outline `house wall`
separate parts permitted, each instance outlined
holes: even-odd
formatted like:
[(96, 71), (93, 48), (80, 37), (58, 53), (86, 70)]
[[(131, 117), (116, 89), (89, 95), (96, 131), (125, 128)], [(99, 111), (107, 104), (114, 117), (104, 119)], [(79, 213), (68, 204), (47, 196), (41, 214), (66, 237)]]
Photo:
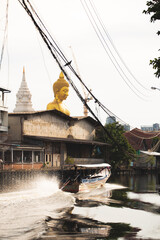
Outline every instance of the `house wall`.
[(75, 126), (72, 126), (70, 131), (72, 136), (76, 139), (91, 140), (93, 140), (95, 133), (95, 127), (85, 119), (83, 119), (78, 121), (73, 125)]
[(0, 127), (2, 127), (2, 126), (6, 128), (6, 132), (8, 129), (8, 113), (7, 109), (0, 106)]
[[(9, 114), (9, 141), (15, 142), (19, 142), (19, 141), (23, 142), (23, 135), (42, 137), (69, 138), (87, 140), (92, 140), (95, 133), (95, 129), (94, 122), (87, 118), (80, 119), (67, 117), (62, 115), (59, 115), (53, 112), (47, 111), (43, 112), (39, 112), (31, 114)], [(65, 142), (57, 143), (53, 143), (49, 141), (44, 141), (44, 158), (43, 160), (47, 167), (59, 167), (63, 165), (67, 157), (67, 147)], [(78, 154), (74, 157), (90, 157), (90, 148), (87, 144), (82, 150), (80, 147), (77, 150)]]
[(6, 141), (8, 137), (8, 112), (5, 107), (0, 106), (0, 143), (2, 143)]
[(9, 116), (8, 121), (8, 141), (12, 141), (17, 142), (21, 141), (22, 125), (23, 118), (19, 116)]

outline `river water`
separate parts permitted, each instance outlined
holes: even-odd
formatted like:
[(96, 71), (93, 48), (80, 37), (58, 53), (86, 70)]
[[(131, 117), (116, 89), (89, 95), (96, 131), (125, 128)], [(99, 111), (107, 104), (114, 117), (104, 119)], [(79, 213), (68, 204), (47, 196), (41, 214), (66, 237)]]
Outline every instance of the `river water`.
[(42, 177), (34, 180), (26, 185), (21, 186), (17, 189), (1, 190), (0, 197), (0, 240), (8, 240), (53, 239), (60, 239), (67, 240), (71, 239), (80, 240), (97, 239), (95, 240), (110, 239), (115, 240), (132, 239), (160, 239), (160, 214), (159, 175), (149, 175), (125, 176), (112, 176), (104, 187), (92, 191), (88, 193), (78, 193), (76, 194), (66, 193), (58, 189), (58, 180), (55, 178), (47, 178)]

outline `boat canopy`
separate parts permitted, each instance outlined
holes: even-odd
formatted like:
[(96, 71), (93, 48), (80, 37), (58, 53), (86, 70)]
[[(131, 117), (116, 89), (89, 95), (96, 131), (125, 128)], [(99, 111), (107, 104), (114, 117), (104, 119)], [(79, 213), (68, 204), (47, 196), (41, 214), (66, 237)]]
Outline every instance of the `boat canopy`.
[(100, 164), (76, 164), (75, 166), (79, 167), (90, 168), (102, 168), (111, 167), (111, 165), (107, 163), (102, 163)]

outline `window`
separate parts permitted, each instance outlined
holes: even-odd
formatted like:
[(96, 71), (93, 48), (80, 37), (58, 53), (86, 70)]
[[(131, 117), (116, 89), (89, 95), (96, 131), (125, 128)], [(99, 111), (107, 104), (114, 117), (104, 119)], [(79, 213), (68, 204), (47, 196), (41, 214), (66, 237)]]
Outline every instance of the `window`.
[(34, 151), (34, 162), (37, 162), (35, 163), (40, 162), (40, 151)]
[(55, 143), (54, 146), (54, 153), (56, 154), (60, 154), (60, 143)]
[(2, 125), (2, 111), (0, 111), (0, 125)]
[(24, 151), (23, 154), (23, 162), (26, 163), (31, 163), (32, 161), (32, 151)]
[(17, 163), (21, 163), (22, 161), (22, 151), (14, 151), (13, 154), (13, 162)]
[(8, 150), (4, 152), (4, 158), (5, 162), (9, 162), (7, 163), (11, 162), (11, 152), (12, 151)]

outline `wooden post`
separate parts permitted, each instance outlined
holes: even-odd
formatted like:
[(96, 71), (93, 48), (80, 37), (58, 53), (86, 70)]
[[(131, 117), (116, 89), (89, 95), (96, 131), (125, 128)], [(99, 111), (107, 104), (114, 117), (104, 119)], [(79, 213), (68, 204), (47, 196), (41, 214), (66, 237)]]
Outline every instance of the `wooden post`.
[(13, 148), (11, 148), (11, 156), (12, 168), (13, 170)]
[(34, 167), (34, 151), (32, 151), (32, 170)]
[(22, 170), (23, 168), (23, 149), (22, 151)]

